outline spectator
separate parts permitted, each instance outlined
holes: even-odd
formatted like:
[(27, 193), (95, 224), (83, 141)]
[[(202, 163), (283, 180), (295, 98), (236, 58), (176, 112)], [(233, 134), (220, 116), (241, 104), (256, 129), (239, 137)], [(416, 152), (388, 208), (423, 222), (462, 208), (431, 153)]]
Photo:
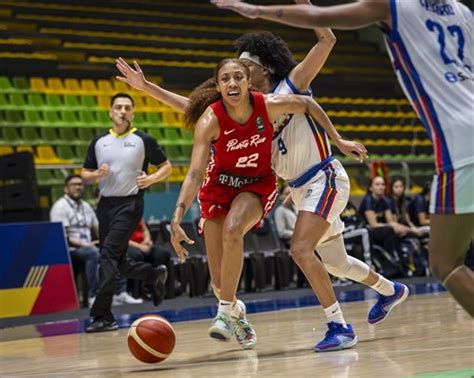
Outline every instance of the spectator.
[(412, 200), (408, 208), (408, 213), (410, 218), (413, 223), (419, 227), (424, 227), (424, 229), (429, 231), (430, 222), (429, 213), (429, 209), (431, 193), (430, 186), (431, 188), (431, 182), (427, 182), (423, 188), (421, 194), (417, 195), (413, 201)]
[(392, 214), (393, 222), (401, 224), (409, 227), (409, 231), (419, 237), (423, 235), (424, 231), (415, 225), (411, 220), (408, 212), (408, 208), (412, 201), (411, 201), (406, 197), (405, 192), (406, 187), (404, 179), (400, 177), (393, 178), (390, 190), (390, 196), (388, 200)]
[[(392, 221), (392, 213), (387, 200), (384, 196), (385, 190), (385, 182), (382, 177), (376, 176), (370, 180), (368, 190), (366, 195), (363, 199), (359, 209), (359, 213), (365, 220), (370, 229), (371, 237), (373, 242), (383, 247), (389, 253), (393, 256), (398, 256), (400, 249), (399, 240), (396, 232), (399, 224)], [(399, 233), (404, 235), (408, 232), (408, 228), (404, 226), (406, 230), (403, 234), (402, 229), (398, 229)]]
[(343, 235), (347, 250), (350, 243), (358, 243), (362, 248), (363, 259), (368, 266), (373, 267), (371, 259), (371, 247), (369, 230), (365, 226), (364, 220), (360, 217), (354, 204), (350, 200), (341, 214), (341, 219), (344, 223), (344, 230)]
[(84, 189), (82, 177), (74, 174), (69, 176), (65, 179), (64, 196), (57, 200), (53, 205), (50, 212), (50, 220), (53, 222), (61, 222), (64, 226), (70, 254), (74, 265), (78, 263), (85, 266), (85, 273), (88, 286), (88, 304), (90, 308), (94, 302), (99, 288), (98, 271), (100, 256), (98, 246), (98, 220), (93, 210), (89, 204), (82, 199)]
[(280, 239), (283, 243), (285, 247), (289, 249), (291, 240), (294, 230), (297, 218), (296, 210), (295, 210), (293, 202), (290, 196), (290, 190), (289, 185), (285, 184), (280, 188), (279, 192), (281, 203), (276, 209), (274, 215), (275, 223), (278, 235)]

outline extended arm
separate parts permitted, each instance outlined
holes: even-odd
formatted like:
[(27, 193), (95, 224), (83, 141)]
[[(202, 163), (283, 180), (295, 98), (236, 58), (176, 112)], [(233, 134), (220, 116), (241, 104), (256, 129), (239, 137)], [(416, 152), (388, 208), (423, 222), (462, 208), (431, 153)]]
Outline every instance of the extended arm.
[(209, 156), (210, 146), (213, 140), (217, 139), (219, 132), (219, 127), (217, 119), (212, 110), (208, 108), (198, 122), (195, 129), (194, 136), (194, 141), (189, 170), (184, 180), (178, 197), (174, 214), (171, 223), (171, 242), (181, 261), (184, 262), (185, 257), (188, 253), (181, 244), (183, 241), (189, 244), (195, 243), (188, 238), (180, 224), (184, 216), (191, 206), (202, 185)]
[(269, 117), (272, 122), (278, 118), (282, 114), (286, 113), (290, 114), (297, 113), (308, 113), (314, 120), (318, 122), (327, 133), (329, 137), (338, 149), (344, 154), (362, 162), (367, 156), (367, 151), (363, 145), (358, 142), (348, 141), (343, 139), (334, 126), (329, 118), (323, 110), (311, 97), (298, 95), (267, 95), (266, 100), (267, 110)]
[(285, 5), (263, 6), (253, 5), (235, 0), (211, 0), (212, 3), (221, 8), (232, 10), (246, 17), (253, 18), (259, 18), (301, 28), (312, 29), (316, 27), (331, 27), (335, 29), (344, 29), (346, 30), (357, 29), (379, 22), (384, 22), (391, 27), (391, 22), (390, 9), (388, 0), (360, 0), (354, 3), (324, 7), (308, 5)]
[(152, 97), (169, 106), (175, 110), (184, 113), (189, 102), (188, 98), (164, 89), (157, 85), (147, 80), (146, 79), (141, 68), (138, 63), (134, 60), (134, 69), (122, 58), (118, 58), (116, 61), (116, 66), (123, 76), (116, 76), (117, 79), (128, 84), (134, 88), (145, 92)]
[(321, 70), (325, 63), (336, 42), (336, 38), (330, 28), (315, 28), (315, 32), (319, 42), (313, 47), (303, 60), (297, 66), (293, 68), (289, 75), (289, 79), (293, 83), (300, 93), (307, 91), (311, 83)]

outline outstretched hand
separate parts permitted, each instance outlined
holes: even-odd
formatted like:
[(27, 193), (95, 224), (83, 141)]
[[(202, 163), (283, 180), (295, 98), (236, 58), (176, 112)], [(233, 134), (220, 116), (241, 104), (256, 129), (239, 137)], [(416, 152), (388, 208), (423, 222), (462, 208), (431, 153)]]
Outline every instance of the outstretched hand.
[(126, 83), (132, 87), (139, 90), (143, 90), (145, 85), (146, 80), (141, 68), (138, 63), (134, 60), (134, 70), (123, 58), (119, 57), (116, 61), (116, 66), (123, 76), (116, 76), (117, 79), (121, 81)]
[(190, 254), (182, 245), (183, 242), (186, 242), (188, 244), (193, 245), (194, 241), (190, 239), (182, 228), (179, 223), (175, 223), (171, 222), (171, 243), (180, 260), (181, 263), (184, 263), (186, 258)]
[(228, 9), (240, 14), (245, 17), (252, 18), (256, 18), (258, 9), (257, 6), (251, 4), (245, 3), (239, 0), (210, 0), (210, 2), (220, 8), (224, 9)]
[(354, 159), (362, 163), (368, 156), (367, 150), (364, 145), (358, 142), (341, 139), (336, 145), (339, 150), (345, 155)]

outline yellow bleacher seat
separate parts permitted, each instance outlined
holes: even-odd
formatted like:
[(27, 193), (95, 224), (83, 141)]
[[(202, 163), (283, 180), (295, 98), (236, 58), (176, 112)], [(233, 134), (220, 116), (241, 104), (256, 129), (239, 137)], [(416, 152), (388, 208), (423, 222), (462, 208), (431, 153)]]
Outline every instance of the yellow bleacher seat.
[(97, 87), (98, 89), (101, 93), (103, 95), (113, 96), (116, 92), (116, 91), (113, 87), (110, 81), (102, 79), (97, 81)]
[(60, 95), (65, 93), (65, 89), (62, 80), (59, 78), (48, 78), (47, 81), (47, 87), (46, 89), (47, 93), (56, 94)]
[(44, 146), (38, 146), (37, 149), (37, 153), (35, 161), (36, 164), (71, 164), (74, 162), (71, 160), (67, 160), (58, 158), (58, 157), (52, 146), (42, 145)]
[(110, 107), (110, 97), (106, 96), (97, 96), (98, 103), (98, 107), (104, 109), (109, 109)]
[(14, 152), (14, 151), (13, 147), (9, 146), (0, 146), (0, 156), (4, 155), (13, 154)]
[(73, 95), (77, 95), (86, 94), (81, 90), (80, 85), (78, 80), (74, 78), (68, 78), (64, 80), (65, 93)]
[(37, 77), (31, 77), (30, 80), (30, 87), (32, 92), (37, 92), (46, 93), (46, 83), (44, 79), (45, 78)]
[(95, 81), (91, 79), (82, 79), (81, 82), (81, 89), (86, 92), (90, 95), (97, 95), (102, 94), (98, 89)]

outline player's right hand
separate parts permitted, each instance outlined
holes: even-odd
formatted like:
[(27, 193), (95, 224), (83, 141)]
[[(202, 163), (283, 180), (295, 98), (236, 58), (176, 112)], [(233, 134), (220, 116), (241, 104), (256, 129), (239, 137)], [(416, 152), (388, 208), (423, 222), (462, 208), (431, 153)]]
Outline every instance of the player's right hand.
[(110, 168), (107, 163), (103, 163), (99, 168), (98, 171), (98, 175), (99, 177), (103, 177), (107, 176), (110, 172)]
[(171, 226), (171, 243), (180, 260), (181, 263), (184, 263), (186, 258), (190, 254), (182, 245), (184, 242), (188, 244), (193, 245), (194, 241), (189, 238), (186, 234), (182, 228), (179, 223), (172, 222), (170, 226)]
[(135, 69), (132, 68), (123, 58), (119, 57), (116, 61), (116, 65), (117, 69), (121, 72), (123, 76), (116, 76), (117, 79), (128, 84), (134, 88), (140, 90), (144, 90), (146, 80), (144, 75), (138, 63), (134, 60), (134, 65)]
[(368, 156), (367, 150), (363, 144), (359, 142), (340, 139), (336, 145), (336, 146), (343, 154), (356, 160), (362, 163)]

